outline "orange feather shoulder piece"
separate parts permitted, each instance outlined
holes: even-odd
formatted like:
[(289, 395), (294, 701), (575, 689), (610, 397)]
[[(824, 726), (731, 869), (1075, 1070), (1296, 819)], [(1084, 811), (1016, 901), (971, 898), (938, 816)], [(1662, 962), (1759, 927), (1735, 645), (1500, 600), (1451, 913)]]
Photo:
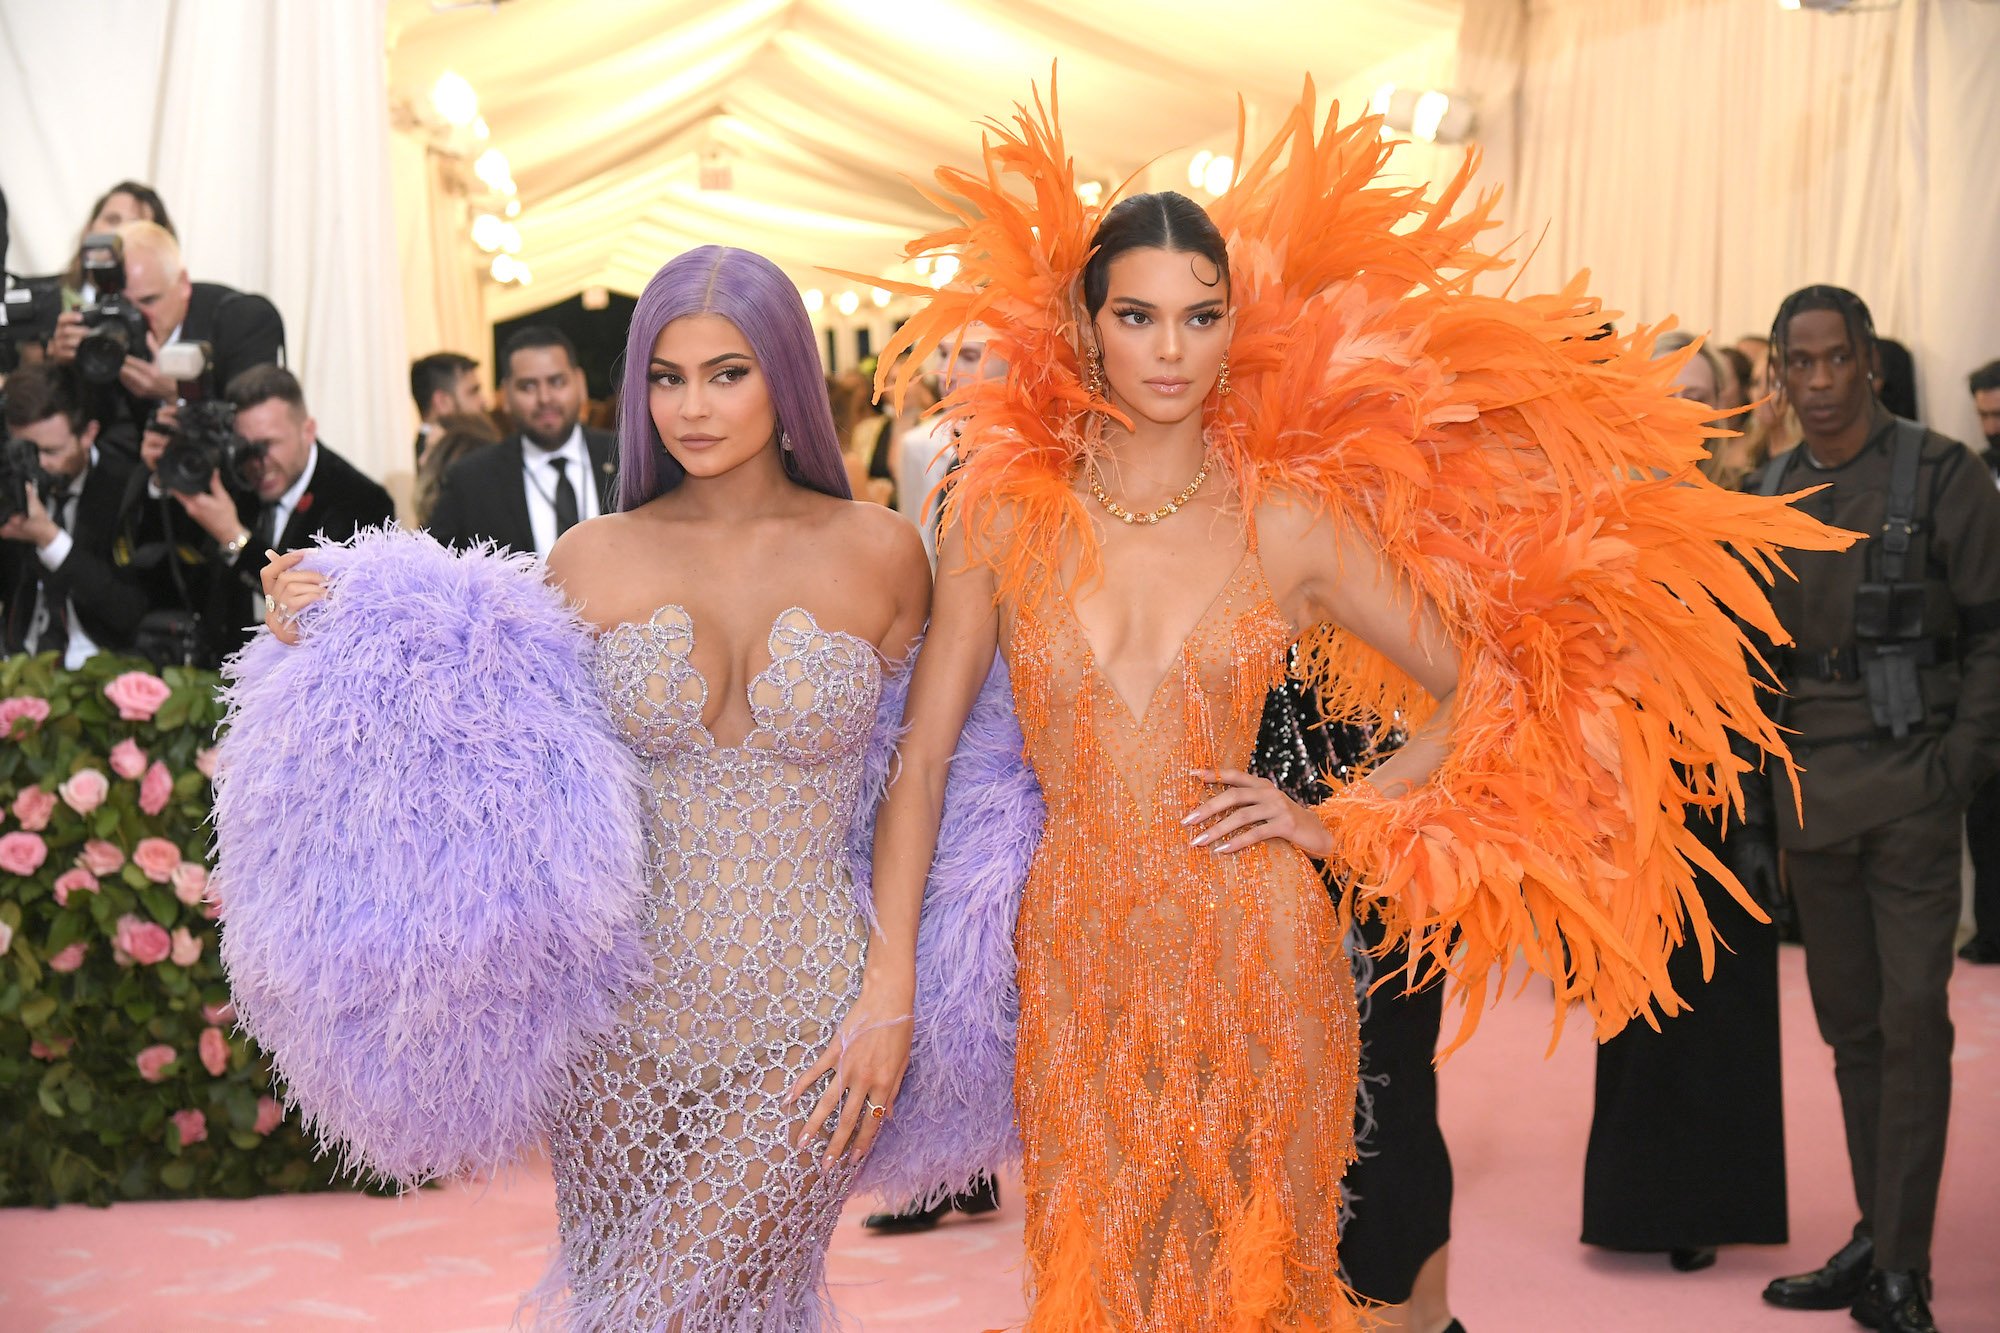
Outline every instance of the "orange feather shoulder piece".
[[(1209, 437), (1249, 507), (1269, 493), (1302, 497), (1371, 550), (1438, 611), (1462, 656), (1447, 759), (1433, 779), (1404, 797), (1354, 782), (1321, 808), (1363, 906), (1382, 912), (1417, 959), (1435, 958), (1463, 988), (1468, 1035), (1494, 982), (1518, 957), (1591, 1013), (1599, 1037), (1683, 1006), (1668, 980), (1667, 956), (1689, 940), (1710, 957), (1715, 941), (1690, 866), (1700, 865), (1749, 902), (1685, 824), (1689, 811), (1739, 809), (1745, 761), (1731, 754), (1732, 734), (1791, 768), (1781, 733), (1761, 709), (1745, 626), (1783, 641), (1757, 578), (1782, 573), (1785, 548), (1836, 549), (1852, 541), (1775, 499), (1724, 491), (1701, 476), (1711, 409), (1674, 396), (1673, 379), (1692, 349), (1653, 360), (1653, 328), (1625, 338), (1597, 337), (1607, 316), (1580, 276), (1560, 292), (1522, 297), (1476, 294), (1472, 280), (1502, 263), (1474, 246), (1491, 223), (1491, 196), (1461, 209), (1475, 161), (1435, 193), (1379, 180), (1392, 151), (1376, 119), (1316, 122), (1311, 84), (1279, 132), (1210, 210), (1229, 243), (1236, 329), (1229, 351), (1233, 392), (1209, 400)], [(989, 126), (981, 171), (939, 170), (933, 199), (958, 222), (912, 244), (911, 254), (955, 252), (959, 269), (886, 347), (880, 385), (898, 392), (932, 351), (982, 323), (1007, 374), (963, 387), (943, 407), (961, 431), (947, 514), (994, 565), (1003, 598), (1031, 595), (1055, 575), (1058, 552), (1081, 548), (1083, 572), (1094, 567), (1093, 539), (1071, 483), (1093, 445), (1093, 402), (1082, 380), (1071, 295), (1103, 208), (1080, 203), (1050, 97)], [(1403, 671), (1334, 626), (1307, 633), (1298, 660), (1336, 718), (1422, 720), (1435, 706)]]

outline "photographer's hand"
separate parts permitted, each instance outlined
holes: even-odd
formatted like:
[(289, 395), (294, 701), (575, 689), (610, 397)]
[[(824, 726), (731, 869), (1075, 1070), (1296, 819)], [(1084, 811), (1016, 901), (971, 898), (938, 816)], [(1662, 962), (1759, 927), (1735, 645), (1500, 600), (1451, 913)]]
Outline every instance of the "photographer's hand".
[[(174, 399), (180, 394), (177, 382), (163, 374), (152, 360), (127, 355), (120, 371), (120, 382), (129, 392), (140, 398), (151, 400)], [(149, 354), (157, 354), (157, 340), (149, 331), (148, 338)]]
[(79, 345), (87, 332), (81, 312), (73, 310), (58, 314), (54, 335), (47, 344), (48, 356), (53, 363), (66, 365), (73, 362)]
[(24, 510), (0, 525), (0, 540), (30, 543), (39, 549), (54, 541), (60, 530), (50, 517), (35, 487), (31, 483), (24, 488)]
[(159, 460), (171, 440), (171, 433), (178, 426), (179, 412), (178, 400), (163, 404), (153, 415), (153, 419), (141, 437), (140, 455), (142, 463), (149, 473), (156, 471)]
[(209, 488), (204, 494), (189, 496), (173, 493), (186, 512), (218, 545), (226, 545), (246, 534), (246, 529), (238, 514), (235, 499), (225, 490), (219, 473), (211, 475)]

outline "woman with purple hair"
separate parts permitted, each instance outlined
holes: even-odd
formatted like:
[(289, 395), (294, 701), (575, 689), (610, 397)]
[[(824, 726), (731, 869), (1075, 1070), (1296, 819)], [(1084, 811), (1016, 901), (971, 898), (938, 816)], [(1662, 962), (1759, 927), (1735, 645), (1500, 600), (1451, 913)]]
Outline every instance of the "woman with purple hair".
[[(918, 892), (868, 899), (866, 855), (877, 796), (901, 711), (900, 674), (929, 610), (930, 566), (915, 528), (884, 508), (851, 502), (815, 347), (799, 292), (773, 263), (743, 250), (706, 246), (678, 257), (658, 272), (636, 305), (624, 362), (620, 511), (583, 523), (563, 536), (548, 557), (546, 577), (581, 617), (599, 710), (639, 765), (644, 959), (600, 1032), (565, 1047), (580, 1024), (535, 1013), (532, 1002), (507, 1016), (537, 1036), (509, 1033), (476, 1055), (485, 1078), (527, 1060), (527, 1047), (547, 1033), (559, 1084), (541, 1118), (555, 1166), (563, 1258), (547, 1287), (567, 1290), (556, 1316), (586, 1329), (817, 1330), (832, 1320), (825, 1292), (825, 1248), (866, 1157), (882, 1141), (917, 1139), (860, 1183), (902, 1196), (960, 1186), (1012, 1144), (1001, 1043), (991, 1043), (985, 1085), (969, 1084), (965, 1061), (945, 1071), (985, 1107), (971, 1107), (999, 1148), (959, 1163), (933, 1130), (940, 1103), (915, 1094), (900, 1125), (890, 1120), (914, 1041), (912, 1016), (918, 1007)], [(253, 730), (258, 655), (287, 656), (272, 640), (311, 646), (353, 598), (376, 587), (336, 563), (329, 574), (298, 568), (298, 556), (274, 561), (266, 583), (272, 633), (238, 665), (237, 731)], [(442, 1148), (418, 1160), (355, 1145), (371, 1129), (336, 1122), (345, 1088), (312, 1095), (322, 1135), (401, 1175), (441, 1174), (449, 1165), (491, 1164), (476, 1146), (454, 1159)], [(241, 847), (261, 825), (247, 813), (219, 810), (231, 883), (282, 881), (290, 866), (250, 860)], [(530, 832), (512, 809), (487, 815), (481, 827), (547, 842), (546, 855), (568, 865), (581, 834), (557, 826)], [(314, 1061), (297, 1053), (304, 1018), (267, 1036), (296, 1099)], [(444, 562), (431, 582), (443, 586), (464, 566), (501, 558), (446, 555), (418, 537), (403, 543), (403, 558)], [(1011, 991), (1011, 960), (1002, 943), (987, 973), (986, 1002)], [(489, 970), (541, 969), (532, 941), (509, 940), (510, 961)], [(951, 1011), (927, 1006), (914, 1028), (919, 1049)], [(430, 1041), (455, 1050), (461, 1033), (442, 1024)], [(231, 968), (239, 994), (261, 979), (247, 968)], [(588, 900), (591, 889), (572, 886), (559, 911)], [(255, 928), (237, 927), (239, 959), (255, 940)], [(999, 866), (990, 840), (970, 853)], [(479, 669), (451, 658), (455, 682)], [(399, 1025), (414, 1001), (382, 1021)]]

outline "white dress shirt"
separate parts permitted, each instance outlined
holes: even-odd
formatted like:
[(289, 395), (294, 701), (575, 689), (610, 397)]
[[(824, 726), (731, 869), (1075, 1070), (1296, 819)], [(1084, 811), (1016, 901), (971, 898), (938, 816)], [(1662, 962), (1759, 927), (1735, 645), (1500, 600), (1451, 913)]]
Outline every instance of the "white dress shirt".
[(898, 509), (918, 525), (928, 554), (936, 562), (936, 520), (939, 496), (933, 493), (937, 484), (947, 474), (955, 453), (955, 431), (943, 422), (935, 422), (909, 430), (899, 439), (895, 465)]
[(576, 495), (579, 523), (601, 514), (595, 470), (579, 423), (561, 446), (545, 451), (523, 436), (524, 483), (536, 555), (546, 557), (558, 538), (555, 499), (558, 474), (553, 462), (559, 458), (565, 460), (564, 472)]
[[(92, 446), (87, 467), (57, 496), (51, 516), (59, 526), (56, 535), (47, 545), (37, 549), (37, 557), (44, 568), (52, 572), (60, 568), (75, 546), (70, 529), (74, 526), (77, 509), (90, 469), (98, 463), (98, 450)], [(66, 599), (63, 610), (68, 638), (64, 664), (67, 670), (75, 671), (99, 650), (78, 619), (73, 599)], [(38, 606), (35, 619), (38, 624), (46, 608)], [(46, 588), (40, 595), (46, 597)]]
[(315, 474), (318, 455), (318, 446), (316, 440), (310, 448), (307, 462), (299, 477), (277, 502), (271, 534), (273, 547), (281, 542), (287, 526), (300, 500), (309, 488)]

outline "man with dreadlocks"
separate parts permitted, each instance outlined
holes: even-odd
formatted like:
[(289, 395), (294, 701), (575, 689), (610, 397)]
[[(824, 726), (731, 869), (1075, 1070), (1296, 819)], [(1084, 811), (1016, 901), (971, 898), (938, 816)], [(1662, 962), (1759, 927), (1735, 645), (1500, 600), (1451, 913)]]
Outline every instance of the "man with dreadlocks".
[(1960, 823), (1972, 793), (2000, 767), (2000, 496), (1970, 450), (1887, 411), (1874, 394), (1878, 344), (1866, 305), (1845, 289), (1814, 285), (1787, 297), (1772, 328), (1772, 379), (1801, 422), (1803, 443), (1752, 478), (1750, 490), (1799, 496), (1800, 510), (1869, 538), (1844, 551), (1798, 551), (1787, 557), (1798, 578), (1771, 584), (1772, 607), (1797, 646), (1772, 660), (1789, 696), (1785, 716), (1801, 766), (1799, 814), (1781, 814), (1778, 830), (1806, 944), (1809, 982), (1820, 1029), (1833, 1050), (1860, 1219), (1851, 1240), (1818, 1270), (1773, 1281), (1763, 1297), (1789, 1309), (1850, 1309), (1861, 1324), (1898, 1333), (1929, 1332), (1930, 1250), (1949, 1111), (1953, 1033), (1946, 994), (1960, 904)]

